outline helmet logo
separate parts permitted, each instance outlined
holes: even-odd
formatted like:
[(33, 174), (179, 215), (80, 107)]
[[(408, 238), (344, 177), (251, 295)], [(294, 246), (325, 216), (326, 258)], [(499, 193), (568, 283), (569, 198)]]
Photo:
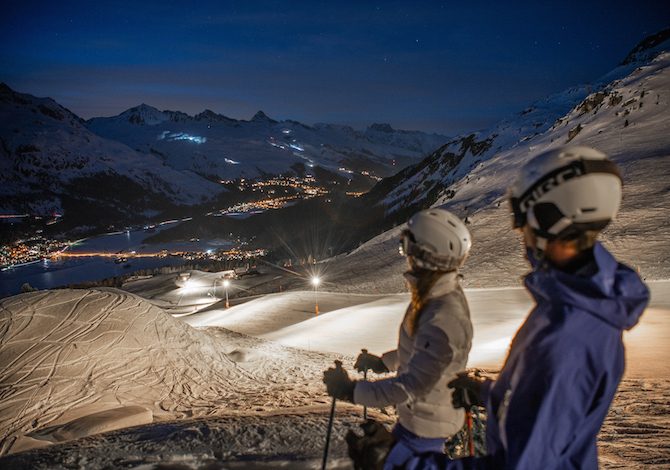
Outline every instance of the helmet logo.
[(584, 167), (578, 162), (574, 162), (578, 164), (573, 164), (558, 169), (549, 173), (543, 178), (535, 183), (520, 199), (519, 206), (520, 210), (525, 213), (532, 206), (545, 194), (554, 188), (571, 179), (585, 174)]

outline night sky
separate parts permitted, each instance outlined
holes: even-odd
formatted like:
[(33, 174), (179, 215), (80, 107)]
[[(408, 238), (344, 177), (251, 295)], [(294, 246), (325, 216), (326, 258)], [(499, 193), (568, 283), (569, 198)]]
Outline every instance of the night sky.
[(180, 110), (192, 114), (207, 108), (234, 118), (249, 119), (259, 108), (276, 119), (294, 119), (310, 124), (317, 122), (346, 123), (360, 129), (372, 122), (387, 122), (398, 128), (435, 131), (451, 135), (484, 127), (546, 95), (594, 79), (614, 68), (638, 41), (670, 24), (668, 1), (529, 2), (317, 1), (238, 1), (128, 2), (100, 1), (23, 1), (4, 4), (0, 21), (0, 80), (19, 91), (53, 98), (84, 118), (113, 115), (143, 102), (164, 109)]

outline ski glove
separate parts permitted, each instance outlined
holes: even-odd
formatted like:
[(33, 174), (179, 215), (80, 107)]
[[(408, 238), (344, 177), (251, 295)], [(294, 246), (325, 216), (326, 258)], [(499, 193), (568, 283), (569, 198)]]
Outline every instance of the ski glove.
[(355, 361), (354, 368), (359, 372), (363, 372), (366, 370), (371, 370), (376, 373), (385, 373), (389, 372), (388, 368), (384, 363), (381, 357), (371, 354), (369, 354), (365, 348)]
[(471, 375), (466, 372), (462, 372), (458, 374), (457, 378), (448, 383), (448, 387), (454, 389), (454, 392), (452, 396), (452, 403), (455, 408), (463, 408), (468, 409), (472, 406), (484, 406), (481, 396), (481, 390), (484, 379)]
[(384, 462), (395, 442), (393, 435), (380, 423), (371, 419), (369, 419), (360, 425), (364, 434), (361, 436), (350, 429), (347, 433), (345, 439), (347, 443), (349, 456), (353, 461), (355, 470), (382, 470)]
[(353, 403), (354, 388), (356, 382), (351, 380), (345, 370), (341, 367), (341, 363), (337, 362), (336, 367), (330, 368), (324, 372), (323, 382), (326, 386), (327, 392), (330, 396), (340, 400), (344, 400)]

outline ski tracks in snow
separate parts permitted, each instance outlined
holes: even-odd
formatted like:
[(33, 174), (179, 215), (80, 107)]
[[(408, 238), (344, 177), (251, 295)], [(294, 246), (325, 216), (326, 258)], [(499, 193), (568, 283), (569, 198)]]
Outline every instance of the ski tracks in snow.
[(112, 289), (97, 290), (64, 290), (23, 294), (0, 302), (0, 454), (10, 452), (18, 440), (48, 426), (57, 426), (96, 412), (120, 406), (141, 406), (152, 412), (155, 420), (163, 420), (307, 406), (320, 402), (327, 403), (320, 374), (336, 356), (295, 350), (221, 329), (197, 330), (134, 295)]

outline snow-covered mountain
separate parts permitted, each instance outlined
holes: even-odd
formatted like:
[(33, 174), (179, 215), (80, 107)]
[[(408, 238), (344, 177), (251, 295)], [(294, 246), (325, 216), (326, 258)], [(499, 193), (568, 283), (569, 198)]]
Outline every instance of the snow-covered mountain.
[[(669, 29), (646, 39), (636, 46), (619, 66), (593, 83), (575, 86), (534, 103), (529, 107), (485, 130), (474, 132), (454, 138), (436, 150), (427, 158), (413, 167), (409, 167), (395, 177), (393, 187), (383, 193), (383, 202), (390, 212), (418, 204), (423, 206), (455, 196), (454, 189), (449, 187), (464, 178), (468, 182), (493, 159), (497, 161), (515, 155), (525, 154), (531, 156), (549, 148), (550, 144), (583, 143), (588, 131), (578, 137), (586, 124), (582, 122), (592, 113), (594, 117), (602, 110), (612, 110), (620, 117), (632, 112), (630, 100), (618, 89), (625, 78), (630, 76), (639, 67), (648, 65), (661, 51), (670, 49)], [(603, 133), (615, 123), (599, 123), (598, 131)], [(605, 117), (601, 114), (589, 120), (589, 127), (593, 127), (596, 121), (602, 121)], [(635, 135), (636, 129), (630, 128), (628, 132)], [(664, 68), (662, 61), (655, 68)], [(646, 113), (639, 118), (647, 119)], [(621, 119), (621, 125), (627, 120)], [(472, 187), (481, 188), (480, 184)], [(656, 110), (666, 110), (662, 107)]]
[[(670, 220), (667, 216), (670, 206), (670, 29), (641, 42), (620, 66), (592, 84), (574, 87), (538, 102), (487, 130), (469, 134), (453, 139), (420, 163), (380, 182), (370, 193), (371, 203), (384, 204), (390, 218), (401, 224), (416, 210), (434, 205), (443, 206), (467, 219), (474, 237), (473, 251), (465, 268), (469, 285), (514, 285), (526, 269), (517, 237), (510, 227), (510, 217), (505, 195), (506, 189), (524, 163), (539, 153), (568, 143), (591, 146), (606, 152), (624, 170), (624, 203), (617, 219), (604, 233), (605, 243), (627, 262), (651, 278), (664, 278), (670, 275)], [(396, 254), (399, 226), (367, 242), (351, 254), (334, 259), (329, 268), (334, 284), (343, 289), (367, 292), (380, 290), (399, 291), (405, 289), (401, 274), (404, 260)]]
[(113, 117), (93, 118), (86, 123), (89, 129), (101, 136), (119, 141), (141, 152), (154, 154), (176, 169), (188, 169), (210, 178), (231, 180), (241, 177), (251, 178), (263, 175), (289, 172), (297, 164), (309, 167), (316, 165), (346, 175), (365, 171), (377, 176), (389, 176), (404, 166), (417, 162), (449, 139), (445, 136), (414, 131), (395, 130), (388, 124), (373, 124), (364, 131), (359, 131), (347, 126), (327, 124), (306, 125), (292, 120), (276, 121), (259, 110), (250, 121), (232, 119), (207, 109), (194, 117), (181, 112), (164, 111), (142, 104)]
[(0, 84), (0, 210), (17, 213), (48, 214), (56, 212), (83, 210), (83, 205), (100, 213), (109, 208), (116, 213), (154, 211), (173, 205), (189, 205), (203, 202), (221, 190), (220, 186), (205, 180), (192, 172), (175, 170), (153, 155), (138, 152), (121, 143), (102, 138), (89, 131), (83, 120), (51, 99), (17, 93), (4, 84)]

